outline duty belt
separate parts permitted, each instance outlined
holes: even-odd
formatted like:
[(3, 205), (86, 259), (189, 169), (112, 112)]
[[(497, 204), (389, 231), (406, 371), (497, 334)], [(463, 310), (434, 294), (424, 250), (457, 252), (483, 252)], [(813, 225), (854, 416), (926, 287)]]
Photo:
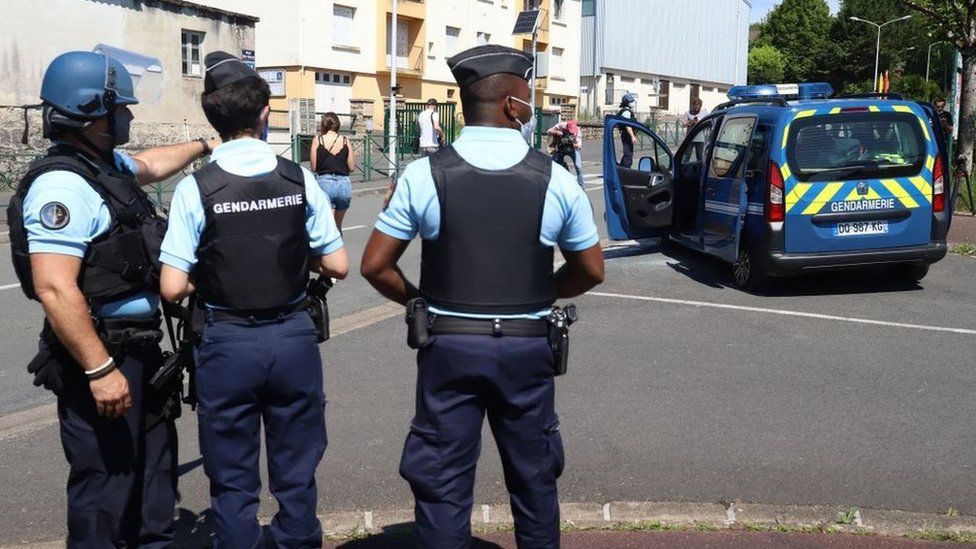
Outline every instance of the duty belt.
[(308, 300), (303, 298), (294, 303), (283, 306), (268, 309), (252, 310), (208, 309), (208, 313), (213, 320), (218, 321), (255, 321), (274, 320), (301, 310), (307, 310), (309, 306)]
[(446, 316), (436, 316), (431, 324), (430, 333), (434, 335), (442, 334), (475, 335), (488, 335), (498, 337), (506, 336), (521, 337), (538, 337), (549, 336), (549, 322), (544, 319), (476, 319)]
[(160, 329), (160, 319), (157, 313), (155, 317), (134, 319), (130, 318), (119, 318), (97, 319), (98, 330), (104, 339), (105, 343), (111, 347), (119, 347), (127, 345), (149, 344), (158, 343), (162, 340), (163, 334)]

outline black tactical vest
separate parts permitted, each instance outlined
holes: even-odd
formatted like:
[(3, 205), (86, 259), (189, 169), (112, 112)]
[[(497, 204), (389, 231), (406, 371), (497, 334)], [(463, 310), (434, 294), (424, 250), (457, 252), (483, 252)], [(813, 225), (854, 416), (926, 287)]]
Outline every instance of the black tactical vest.
[(212, 162), (194, 174), (205, 213), (205, 223), (198, 249), (198, 262), (192, 273), (198, 294), (206, 304), (237, 310), (266, 310), (285, 306), (301, 295), (308, 283), (310, 250), (306, 225), (306, 202), (303, 172), (297, 164), (279, 157), (277, 169), (262, 176), (244, 177), (231, 174)]
[(53, 171), (67, 171), (80, 175), (98, 193), (106, 204), (111, 216), (111, 224), (108, 231), (94, 239), (87, 247), (78, 281), (81, 291), (93, 306), (118, 300), (146, 291), (159, 292), (159, 256), (161, 243), (166, 230), (166, 221), (158, 215), (148, 196), (140, 187), (134, 174), (99, 160), (92, 160), (74, 149), (66, 146), (57, 146), (50, 149), (47, 155), (31, 164), (11, 200), (7, 211), (14, 270), (28, 299), (38, 300), (33, 283), (27, 236), (24, 221), (23, 203), (33, 182), (42, 174)]
[[(628, 119), (632, 121), (636, 121), (636, 117), (634, 112), (631, 107), (627, 106), (621, 107), (618, 111), (617, 116), (622, 117), (625, 112), (630, 114)], [(632, 143), (632, 140), (629, 135), (621, 126), (620, 130), (621, 140), (626, 143)]]
[(533, 313), (551, 306), (556, 297), (553, 281), (553, 249), (540, 243), (540, 233), (547, 189), (550, 181), (552, 160), (547, 156), (531, 148), (522, 161), (509, 169), (497, 171), (481, 170), (464, 161), (451, 146), (429, 157), (440, 208), (440, 225), (438, 239), (423, 240), (420, 292), (431, 305), (456, 312), (483, 314), (518, 314)]

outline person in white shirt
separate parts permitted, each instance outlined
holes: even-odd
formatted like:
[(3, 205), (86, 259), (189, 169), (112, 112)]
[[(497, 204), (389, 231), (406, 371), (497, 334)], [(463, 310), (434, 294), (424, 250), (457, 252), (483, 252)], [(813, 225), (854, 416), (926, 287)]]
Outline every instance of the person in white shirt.
[[(691, 109), (680, 117), (680, 122), (682, 126), (686, 131), (690, 131), (700, 120), (710, 113), (702, 108), (702, 101), (698, 97), (691, 100)], [(693, 137), (693, 146), (697, 156), (698, 161), (702, 161), (706, 134), (708, 132), (700, 132)]]
[(444, 138), (444, 134), (439, 123), (439, 116), (437, 110), (437, 101), (434, 99), (429, 99), (427, 103), (427, 108), (418, 115), (417, 122), (420, 131), (419, 142), (420, 151), (423, 156), (428, 156), (438, 151), (440, 147), (440, 143)]

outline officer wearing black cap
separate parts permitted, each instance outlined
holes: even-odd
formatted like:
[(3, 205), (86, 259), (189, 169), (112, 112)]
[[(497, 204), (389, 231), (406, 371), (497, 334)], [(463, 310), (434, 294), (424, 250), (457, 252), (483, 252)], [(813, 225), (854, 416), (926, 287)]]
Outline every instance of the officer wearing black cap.
[(162, 296), (169, 301), (178, 301), (195, 290), (205, 322), (196, 352), (199, 435), (205, 471), (209, 478), (217, 547), (250, 548), (259, 546), (262, 531), (257, 521), (261, 483), (258, 466), (263, 421), (271, 492), (280, 507), (269, 529), (276, 547), (318, 547), (322, 541), (322, 529), (316, 515), (317, 492), (314, 474), (326, 447), (322, 361), (306, 295), (310, 267), (327, 277), (344, 278), (348, 271), (347, 259), (328, 198), (309, 171), (276, 155), (264, 139), (268, 126), (270, 89), (254, 70), (232, 55), (217, 51), (206, 56), (205, 89), (202, 98), (203, 111), (225, 142), (213, 151), (212, 162), (178, 184), (172, 203), (169, 228), (162, 246)]
[[(589, 201), (572, 176), (543, 153), (530, 148), (520, 133), (532, 135), (533, 117), (529, 107), (531, 57), (515, 49), (491, 45), (467, 50), (447, 60), (459, 86), (466, 125), (459, 139), (446, 149), (410, 164), (400, 179), (367, 244), (361, 267), (362, 273), (382, 295), (407, 306), (408, 344), (419, 349), (416, 411), (403, 452), (400, 471), (414, 492), (416, 521), (423, 546), (441, 549), (469, 546), (472, 494), (483, 420), (486, 413), (501, 454), (519, 547), (558, 547), (559, 521), (556, 481), (563, 467), (562, 443), (554, 403), (554, 378), (564, 364), (567, 320), (563, 311), (552, 307), (556, 299), (580, 295), (603, 280), (603, 259)], [(396, 263), (417, 234), (423, 241), (420, 286), (415, 288)], [(553, 273), (554, 246), (560, 247), (566, 264)]]
[(158, 250), (166, 226), (140, 185), (166, 179), (211, 149), (206, 140), (149, 149), (131, 156), (115, 149), (128, 141), (133, 114), (128, 106), (137, 104), (136, 87), (127, 67), (115, 58), (97, 52), (75, 51), (61, 54), (46, 68), (40, 94), (43, 106), (44, 135), (54, 143), (45, 156), (31, 164), (8, 207), (13, 265), (26, 297), (42, 302), (46, 316), (37, 354), (28, 367), (36, 383), (56, 393), (61, 440), (69, 466), (67, 493), (68, 547), (168, 547), (172, 544), (176, 483), (175, 426), (165, 413), (166, 396), (149, 387), (147, 381), (161, 365)]

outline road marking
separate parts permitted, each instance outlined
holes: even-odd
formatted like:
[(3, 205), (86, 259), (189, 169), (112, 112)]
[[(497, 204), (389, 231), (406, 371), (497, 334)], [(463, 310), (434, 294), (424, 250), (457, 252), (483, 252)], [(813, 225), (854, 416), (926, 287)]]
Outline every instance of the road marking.
[(623, 299), (683, 305), (704, 308), (712, 308), (807, 318), (889, 327), (970, 335), (976, 335), (976, 330), (970, 329), (934, 326), (884, 321), (852, 317), (848, 317), (796, 311), (735, 305), (719, 303), (665, 298), (602, 292), (590, 292), (586, 295)]
[(604, 176), (601, 174), (584, 174), (583, 180), (587, 180), (596, 179), (600, 179)]
[(19, 283), (16, 283), (12, 284), (4, 285), (0, 286), (0, 291), (12, 289), (21, 287)]
[(366, 225), (356, 225), (358, 226), (345, 227), (341, 230), (344, 232), (347, 231), (351, 231), (365, 228), (368, 226)]
[(603, 188), (603, 185), (597, 185), (599, 186), (592, 187), (585, 190), (585, 192), (591, 192), (597, 190), (599, 190)]
[(389, 189), (389, 185), (385, 185), (387, 186), (376, 187), (361, 189), (354, 188), (353, 191), (356, 192), (365, 192), (383, 190), (387, 190)]

